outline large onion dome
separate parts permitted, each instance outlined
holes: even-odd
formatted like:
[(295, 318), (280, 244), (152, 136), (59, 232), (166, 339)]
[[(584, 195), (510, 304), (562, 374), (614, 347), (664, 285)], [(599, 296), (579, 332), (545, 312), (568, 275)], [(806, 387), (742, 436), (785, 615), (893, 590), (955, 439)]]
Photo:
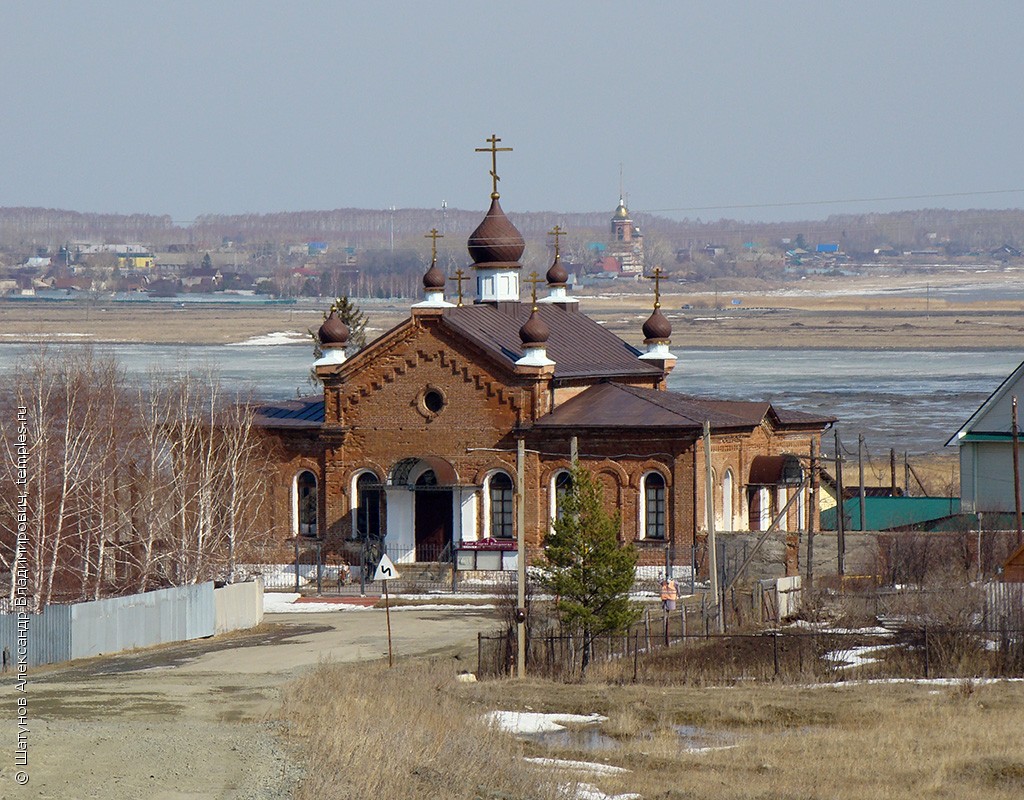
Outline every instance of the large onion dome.
[(468, 250), (476, 268), (515, 264), (517, 266), (525, 248), (525, 243), (522, 236), (503, 211), (497, 198), (493, 198), (485, 218), (468, 238)]

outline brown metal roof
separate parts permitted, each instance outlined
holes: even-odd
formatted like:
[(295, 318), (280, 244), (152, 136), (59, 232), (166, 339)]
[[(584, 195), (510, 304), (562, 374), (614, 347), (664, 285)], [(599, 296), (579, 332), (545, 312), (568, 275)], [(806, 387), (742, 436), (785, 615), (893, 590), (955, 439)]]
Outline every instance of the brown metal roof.
[[(555, 361), (555, 378), (648, 376), (657, 379), (662, 373), (661, 369), (638, 359), (640, 352), (585, 315), (576, 311), (546, 304), (539, 307), (538, 313), (551, 332), (546, 343), (548, 357)], [(510, 366), (525, 354), (518, 332), (530, 316), (531, 308), (528, 304), (509, 303), (499, 308), (488, 303), (446, 309), (443, 316), (446, 325)]]
[[(708, 421), (713, 431), (751, 429), (759, 425), (768, 417), (774, 416), (783, 425), (787, 424), (769, 403), (733, 401), (702, 398), (665, 391), (628, 386), (611, 382), (603, 382), (575, 396), (535, 423), (536, 427), (547, 428), (559, 427), (672, 428), (697, 431), (702, 429), (704, 421)], [(821, 428), (832, 418), (815, 418), (807, 414), (799, 414), (801, 424), (809, 424), (813, 418)]]

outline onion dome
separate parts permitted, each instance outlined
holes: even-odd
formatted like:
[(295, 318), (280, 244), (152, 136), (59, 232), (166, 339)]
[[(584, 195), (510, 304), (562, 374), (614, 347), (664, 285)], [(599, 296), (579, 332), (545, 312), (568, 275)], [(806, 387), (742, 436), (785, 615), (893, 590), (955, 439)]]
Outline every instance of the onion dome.
[(662, 341), (666, 341), (670, 339), (672, 331), (671, 324), (657, 306), (650, 316), (645, 322), (642, 327), (642, 331), (644, 335), (646, 343)]
[(568, 272), (562, 264), (560, 259), (560, 255), (556, 253), (554, 261), (552, 265), (546, 273), (546, 281), (549, 286), (562, 286), (566, 284), (568, 280)]
[(620, 220), (624, 220), (629, 219), (629, 213), (624, 203), (624, 199), (620, 197), (619, 204), (614, 213), (613, 219)]
[(530, 316), (525, 324), (520, 328), (519, 335), (520, 339), (524, 346), (544, 346), (550, 335), (550, 331), (549, 327), (540, 316), (538, 309), (534, 307)]
[(424, 275), (423, 280), (423, 285), (426, 290), (430, 291), (443, 290), (446, 284), (446, 277), (437, 265), (436, 260), (433, 260), (429, 269)]
[(468, 238), (468, 250), (476, 268), (515, 264), (516, 268), (525, 248), (524, 238), (507, 217), (495, 196), (485, 218)]
[(340, 318), (333, 309), (328, 317), (319, 329), (318, 334), (321, 346), (324, 347), (344, 347), (347, 343), (350, 333), (350, 329)]

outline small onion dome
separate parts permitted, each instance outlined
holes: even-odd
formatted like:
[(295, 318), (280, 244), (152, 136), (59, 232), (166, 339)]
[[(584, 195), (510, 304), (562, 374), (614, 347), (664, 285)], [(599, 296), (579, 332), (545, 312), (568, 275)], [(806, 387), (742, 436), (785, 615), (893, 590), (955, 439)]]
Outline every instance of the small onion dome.
[(622, 198), (620, 198), (619, 204), (614, 213), (613, 219), (621, 220), (625, 220), (629, 218), (629, 213), (626, 207)]
[(343, 347), (347, 343), (350, 333), (350, 329), (338, 316), (336, 311), (332, 311), (320, 328), (318, 334), (321, 346), (324, 347)]
[(423, 281), (423, 285), (426, 290), (444, 290), (446, 283), (446, 278), (443, 272), (439, 269), (435, 259), (432, 263), (428, 271), (424, 274)]
[(550, 330), (548, 326), (541, 318), (536, 306), (525, 324), (520, 328), (519, 335), (520, 339), (524, 346), (540, 346), (546, 343), (550, 335)]
[(494, 198), (485, 218), (469, 237), (468, 242), (469, 253), (476, 267), (485, 267), (494, 264), (508, 264), (517, 263), (521, 257), (525, 248), (524, 239), (502, 210), (497, 198)]
[(546, 281), (549, 286), (564, 286), (568, 280), (568, 274), (561, 262), (560, 255), (556, 255), (553, 263), (546, 274)]
[(645, 338), (645, 343), (649, 343), (669, 340), (672, 332), (671, 324), (660, 310), (660, 308), (655, 308), (651, 315), (645, 322), (641, 328)]

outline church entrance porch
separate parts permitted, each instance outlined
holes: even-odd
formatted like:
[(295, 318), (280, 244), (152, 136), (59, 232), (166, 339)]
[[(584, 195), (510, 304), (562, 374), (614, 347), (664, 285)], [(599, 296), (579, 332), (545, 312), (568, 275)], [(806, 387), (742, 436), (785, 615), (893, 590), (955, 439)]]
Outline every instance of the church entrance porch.
[(460, 529), (461, 515), (456, 514), (456, 495), (461, 505), (462, 490), (453, 467), (443, 459), (429, 456), (420, 458), (405, 458), (396, 463), (390, 471), (385, 491), (388, 511), (385, 536), (385, 548), (395, 563), (431, 563), (451, 560), (453, 538), (457, 537)]
[(413, 490), (414, 499), (415, 558), (416, 562), (431, 562), (442, 560), (446, 555), (450, 558), (453, 523), (453, 491), (449, 488), (444, 488), (436, 486), (436, 476), (433, 471), (428, 471), (419, 478)]

